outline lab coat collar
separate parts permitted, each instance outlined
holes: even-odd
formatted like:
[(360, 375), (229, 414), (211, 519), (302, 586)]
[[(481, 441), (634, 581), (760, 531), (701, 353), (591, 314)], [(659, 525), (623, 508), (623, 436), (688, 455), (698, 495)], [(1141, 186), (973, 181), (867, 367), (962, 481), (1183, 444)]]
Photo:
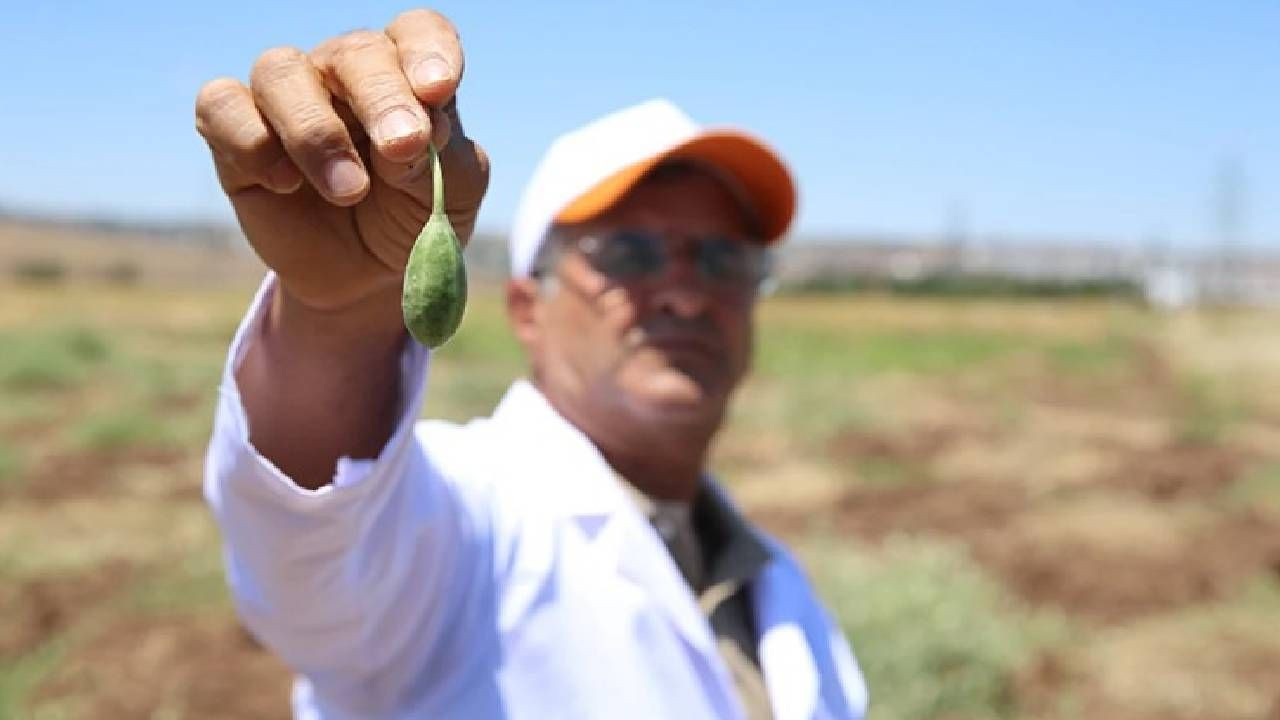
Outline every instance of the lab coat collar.
[[(514, 382), (499, 403), (492, 416), (493, 421), (505, 426), (507, 436), (519, 438), (519, 442), (527, 451), (528, 469), (538, 476), (538, 482), (551, 483), (555, 488), (547, 487), (547, 496), (554, 501), (556, 509), (571, 516), (588, 520), (609, 517), (626, 505), (627, 499), (620, 479), (587, 436), (563, 417), (530, 381), (522, 379)], [(598, 523), (586, 522), (588, 526), (598, 527)]]

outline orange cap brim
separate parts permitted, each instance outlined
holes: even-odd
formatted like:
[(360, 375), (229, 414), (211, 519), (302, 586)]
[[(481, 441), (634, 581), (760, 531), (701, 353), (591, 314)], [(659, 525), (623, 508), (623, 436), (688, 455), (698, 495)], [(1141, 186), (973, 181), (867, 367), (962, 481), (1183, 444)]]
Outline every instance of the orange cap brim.
[(729, 175), (739, 183), (759, 221), (765, 244), (773, 244), (786, 233), (795, 212), (796, 192), (791, 175), (779, 156), (765, 143), (747, 134), (731, 130), (711, 130), (653, 157), (626, 167), (610, 176), (574, 200), (555, 216), (558, 223), (577, 223), (593, 219), (613, 206), (650, 171), (664, 161), (675, 158), (685, 158), (705, 162)]

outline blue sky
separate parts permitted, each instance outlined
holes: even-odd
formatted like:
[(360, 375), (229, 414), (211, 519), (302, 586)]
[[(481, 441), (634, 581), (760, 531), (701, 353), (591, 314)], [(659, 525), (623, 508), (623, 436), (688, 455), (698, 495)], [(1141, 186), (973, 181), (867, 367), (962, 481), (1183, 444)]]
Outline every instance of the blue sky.
[[(1225, 165), (1237, 166), (1242, 242), (1280, 249), (1280, 2), (996, 2), (906, 3), (820, 2), (471, 2), (438, 3), (461, 30), (469, 66), (459, 98), (468, 132), (488, 149), (494, 161), (493, 184), (480, 223), (491, 230), (506, 228), (521, 188), (546, 144), (557, 134), (618, 106), (663, 94), (707, 123), (743, 125), (771, 140), (787, 157), (801, 184), (800, 232), (937, 233), (959, 221), (969, 232), (1141, 242), (1153, 237), (1193, 246), (1213, 243), (1219, 234), (1214, 196)], [(201, 82), (222, 74), (246, 77), (255, 55), (274, 44), (310, 47), (331, 34), (359, 27), (379, 27), (409, 5), (384, 2), (107, 2), (30, 4), (6, 14), (0, 66), (7, 68), (0, 130), (0, 206), (156, 218), (231, 218), (191, 119), (193, 98)]]

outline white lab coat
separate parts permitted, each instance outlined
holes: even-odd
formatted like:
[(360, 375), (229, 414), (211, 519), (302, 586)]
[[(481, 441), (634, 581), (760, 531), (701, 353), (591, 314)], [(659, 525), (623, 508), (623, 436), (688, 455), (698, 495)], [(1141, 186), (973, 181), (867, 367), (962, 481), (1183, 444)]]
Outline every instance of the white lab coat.
[[(531, 384), (516, 381), (491, 417), (461, 425), (417, 421), (429, 354), (415, 345), (402, 358), (402, 400), (398, 427), (376, 460), (340, 460), (333, 485), (314, 492), (297, 487), (248, 444), (248, 426), (233, 374), (274, 284), (269, 277), (234, 341), (227, 364), (207, 459), (205, 492), (224, 534), (228, 577), (238, 610), (249, 629), (299, 673), (292, 700), (297, 718), (333, 720), (353, 718), (592, 718), (743, 718), (742, 708), (704, 616), (658, 535), (629, 500), (615, 475), (585, 436), (558, 415)], [(867, 700), (865, 684), (843, 635), (820, 605), (796, 562), (776, 541), (764, 538), (775, 556), (751, 585), (760, 637), (757, 653), (777, 720), (862, 718)]]

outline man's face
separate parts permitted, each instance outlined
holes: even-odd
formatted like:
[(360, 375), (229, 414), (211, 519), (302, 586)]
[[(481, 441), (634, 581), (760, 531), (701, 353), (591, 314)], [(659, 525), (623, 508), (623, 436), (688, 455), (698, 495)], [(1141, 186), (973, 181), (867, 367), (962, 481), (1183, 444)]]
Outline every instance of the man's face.
[[(718, 179), (692, 169), (672, 176), (642, 181), (605, 215), (586, 223), (558, 228), (566, 247), (555, 269), (555, 288), (540, 295), (535, 310), (539, 341), (531, 348), (536, 374), (552, 395), (571, 398), (581, 408), (620, 414), (634, 420), (706, 427), (719, 425), (730, 395), (749, 367), (752, 341), (752, 314), (757, 290), (753, 283), (728, 283), (705, 277), (699, 270), (695, 246), (714, 238), (728, 240), (737, 249), (752, 244), (743, 208)], [(582, 250), (610, 242), (621, 230), (660, 238), (665, 262), (658, 272), (620, 277), (612, 276)]]

